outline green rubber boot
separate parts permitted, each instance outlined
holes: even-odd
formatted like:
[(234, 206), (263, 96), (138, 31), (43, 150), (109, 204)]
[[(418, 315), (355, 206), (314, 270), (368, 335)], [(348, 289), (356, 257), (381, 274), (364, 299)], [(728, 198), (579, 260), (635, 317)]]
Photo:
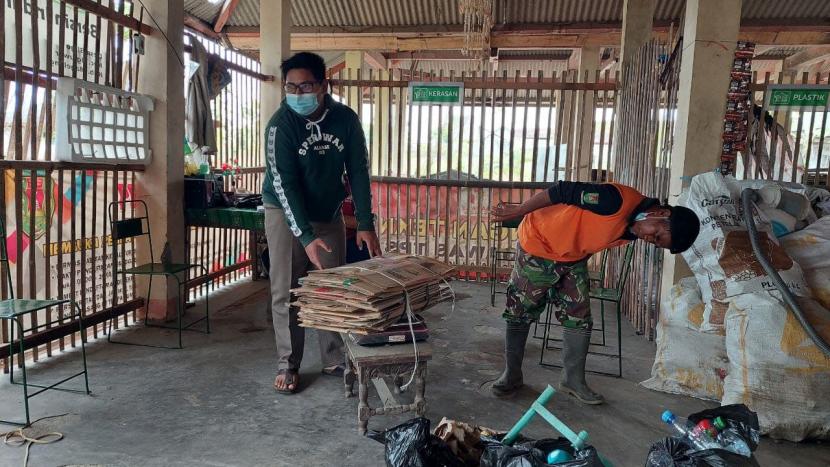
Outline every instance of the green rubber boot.
[(563, 374), (560, 386), (562, 391), (574, 397), (582, 403), (592, 405), (598, 405), (604, 402), (603, 397), (589, 388), (585, 379), (585, 366), (591, 335), (590, 329), (581, 329), (563, 328)]
[(513, 395), (517, 390), (523, 386), (523, 377), (521, 368), (524, 355), (525, 347), (530, 328), (530, 323), (518, 323), (508, 322), (506, 327), (505, 344), (505, 368), (501, 376), (492, 386), (491, 391), (496, 397), (505, 397)]

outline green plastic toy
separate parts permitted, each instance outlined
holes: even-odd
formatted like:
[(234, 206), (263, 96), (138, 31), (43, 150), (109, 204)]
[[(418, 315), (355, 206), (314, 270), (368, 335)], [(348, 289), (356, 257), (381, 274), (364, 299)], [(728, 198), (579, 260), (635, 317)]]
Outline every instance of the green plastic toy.
[[(574, 450), (580, 450), (584, 448), (588, 438), (588, 433), (584, 430), (576, 433), (549, 411), (545, 406), (555, 393), (554, 389), (548, 385), (547, 387), (520, 419), (511, 429), (502, 440), (504, 444), (509, 445), (515, 442), (521, 432), (536, 415), (540, 416), (546, 421), (560, 434), (570, 441)], [(600, 455), (600, 459), (605, 467), (613, 467), (612, 463)]]

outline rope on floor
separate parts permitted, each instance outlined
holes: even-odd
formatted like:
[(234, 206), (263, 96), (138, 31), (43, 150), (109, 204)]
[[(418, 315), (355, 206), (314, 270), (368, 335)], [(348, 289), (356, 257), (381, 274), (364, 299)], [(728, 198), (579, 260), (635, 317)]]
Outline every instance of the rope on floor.
[(31, 446), (37, 444), (51, 444), (59, 441), (63, 439), (64, 435), (58, 432), (50, 432), (37, 436), (30, 436), (26, 434), (24, 430), (31, 427), (36, 423), (42, 420), (61, 417), (69, 414), (65, 413), (63, 414), (43, 417), (34, 421), (29, 424), (14, 430), (0, 434), (3, 438), (4, 444), (11, 447), (18, 447), (25, 446), (25, 453), (22, 466), (27, 467)]

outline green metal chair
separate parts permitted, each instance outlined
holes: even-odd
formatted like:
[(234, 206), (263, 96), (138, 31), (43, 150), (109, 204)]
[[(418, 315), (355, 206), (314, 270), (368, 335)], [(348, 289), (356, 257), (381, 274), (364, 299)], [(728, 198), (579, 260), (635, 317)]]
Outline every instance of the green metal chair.
[[(489, 281), (490, 281), (491, 306), (495, 306), (495, 300), (496, 294), (505, 293), (496, 290), (499, 283), (498, 276), (498, 267), (499, 263), (512, 263), (515, 259), (515, 249), (498, 249), (497, 244), (500, 237), (501, 229), (517, 229), (524, 217), (498, 222), (491, 223), (491, 237), (494, 242), (490, 249), (490, 254), (491, 268)], [(513, 205), (519, 203), (509, 203)]]
[[(42, 392), (49, 390), (90, 394), (87, 371), (87, 364), (85, 350), (85, 334), (82, 311), (75, 301), (67, 300), (49, 300), (15, 299), (8, 256), (4, 221), (0, 218), (0, 244), (0, 265), (4, 270), (5, 277), (9, 298), (0, 301), (0, 320), (10, 322), (9, 331), (9, 341), (6, 346), (9, 359), (9, 374), (10, 382), (15, 385), (22, 385), (25, 411), (25, 423), (16, 421), (0, 420), (0, 423), (22, 426), (28, 426), (31, 422), (30, 415), (29, 400)], [(83, 371), (76, 373), (50, 385), (31, 384), (28, 379), (25, 361), (25, 351), (27, 347), (24, 337), (26, 332), (33, 333), (53, 323), (52, 322), (26, 327), (23, 322), (23, 318), (39, 311), (62, 306), (70, 303), (70, 309), (75, 314), (69, 316), (70, 320), (76, 317), (80, 334), (81, 355), (83, 364)], [(82, 375), (84, 376), (85, 390), (79, 390), (57, 387)], [(14, 381), (14, 354), (18, 355), (22, 376), (22, 382)], [(28, 393), (31, 386), (40, 389), (32, 393)], [(14, 340), (17, 333), (17, 341)], [(29, 348), (34, 347), (30, 343)]]
[(599, 268), (595, 270), (589, 270), (589, 279), (591, 283), (598, 283), (601, 288), (604, 284), (606, 268), (608, 256), (610, 250), (608, 249), (602, 250)]
[[(599, 268), (595, 270), (589, 270), (589, 281), (591, 286), (597, 283), (599, 287), (604, 286), (607, 261), (610, 249), (602, 250)], [(553, 314), (552, 309), (549, 305), (543, 318), (534, 323), (534, 327), (533, 338), (543, 340), (545, 339), (544, 332), (539, 336), (539, 330), (540, 324), (544, 329), (548, 326), (561, 326), (552, 320)], [(600, 328), (594, 328), (594, 331), (599, 331), (599, 335), (601, 339), (601, 343), (593, 343), (591, 344), (605, 346), (606, 344), (606, 335), (604, 325)], [(561, 339), (553, 338), (547, 340), (561, 341)], [(559, 350), (558, 346), (551, 349)]]
[[(617, 354), (612, 354), (601, 352), (588, 352), (593, 355), (616, 358), (618, 362), (618, 373), (587, 370), (591, 373), (609, 376), (622, 377), (622, 343), (621, 326), (622, 321), (620, 304), (622, 300), (623, 293), (631, 267), (634, 250), (634, 243), (632, 242), (625, 247), (615, 287), (592, 287), (589, 293), (591, 299), (599, 300), (601, 306), (600, 311), (601, 317), (602, 343), (592, 343), (592, 345), (606, 346), (605, 331), (605, 302), (611, 302), (616, 303), (617, 341)], [(552, 305), (548, 305), (546, 322), (541, 323), (545, 328), (540, 359), (540, 366), (561, 368), (561, 365), (548, 363), (544, 361), (545, 350), (560, 350), (560, 347), (552, 347), (548, 345), (549, 341), (562, 340), (549, 337), (549, 330), (554, 324), (550, 322), (552, 314)], [(607, 259), (607, 253), (604, 253), (603, 264)], [(603, 273), (601, 277), (604, 282), (605, 277)]]
[[(111, 318), (108, 322), (108, 341), (112, 343), (153, 347), (182, 349), (182, 331), (191, 330), (210, 334), (209, 309), (208, 297), (205, 295), (205, 315), (182, 327), (183, 303), (186, 292), (183, 286), (187, 282), (183, 282), (179, 275), (192, 269), (200, 268), (205, 276), (209, 273), (203, 265), (197, 264), (155, 262), (147, 206), (143, 200), (129, 200), (110, 203), (108, 209), (109, 218), (113, 240), (117, 242), (130, 240), (146, 236), (150, 255), (150, 262), (145, 264), (125, 269), (117, 272), (123, 276), (130, 275), (140, 275), (149, 276), (147, 294), (147, 301), (148, 305), (151, 295), (153, 276), (171, 277), (176, 281), (178, 293), (177, 308), (177, 326), (150, 324), (148, 320), (148, 312), (145, 316), (144, 325), (148, 327), (153, 327), (178, 330), (178, 347), (161, 346), (139, 343), (116, 341), (112, 339), (113, 321), (117, 318)], [(131, 212), (136, 212), (135, 206), (142, 206), (143, 215), (123, 218), (116, 220), (118, 211), (126, 214), (128, 205)], [(205, 332), (189, 329), (201, 321), (205, 321)]]

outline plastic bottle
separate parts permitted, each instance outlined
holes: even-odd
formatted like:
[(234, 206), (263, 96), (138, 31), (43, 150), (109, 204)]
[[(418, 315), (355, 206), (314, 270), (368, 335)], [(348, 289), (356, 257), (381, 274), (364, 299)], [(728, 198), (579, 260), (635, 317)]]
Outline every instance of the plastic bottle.
[(695, 434), (706, 433), (712, 440), (716, 440), (718, 435), (719, 430), (715, 427), (711, 421), (707, 419), (701, 419), (698, 423), (692, 430)]
[(687, 420), (676, 417), (671, 411), (667, 410), (662, 414), (661, 420), (665, 423), (673, 427), (677, 434), (681, 436), (697, 450), (704, 450), (709, 449), (722, 448), (711, 436), (706, 429), (690, 429)]
[(751, 457), (751, 450), (746, 442), (735, 429), (729, 427), (721, 416), (714, 419), (714, 427), (721, 432), (717, 435), (717, 441), (727, 450), (747, 457)]

